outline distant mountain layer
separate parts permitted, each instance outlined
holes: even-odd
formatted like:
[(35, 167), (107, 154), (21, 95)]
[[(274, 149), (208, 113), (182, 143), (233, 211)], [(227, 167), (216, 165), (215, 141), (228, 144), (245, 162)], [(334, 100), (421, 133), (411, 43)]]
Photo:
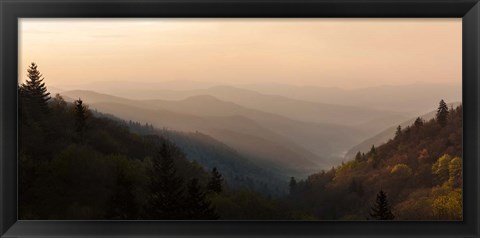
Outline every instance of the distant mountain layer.
[[(155, 127), (190, 132), (198, 131), (211, 136), (249, 157), (255, 157), (257, 164), (268, 165), (277, 170), (281, 170), (288, 173), (299, 173), (299, 171), (309, 171), (326, 166), (327, 161), (306, 149), (300, 142), (283, 136), (280, 132), (268, 129), (280, 123), (286, 123), (295, 127), (304, 126), (305, 130), (309, 129), (300, 123), (297, 125), (289, 120), (260, 113), (258, 117), (268, 118), (272, 122), (270, 127), (265, 127), (266, 121), (262, 124), (244, 115), (231, 115), (227, 114), (210, 116), (188, 114), (186, 109), (179, 109), (175, 111), (156, 108), (145, 102), (124, 99), (86, 91), (72, 91), (63, 93), (66, 98), (82, 98), (92, 109), (111, 114), (124, 119), (153, 124)], [(210, 105), (203, 105), (205, 109)], [(216, 104), (210, 106), (216, 108)]]
[[(82, 98), (89, 104), (100, 111), (113, 114), (120, 117), (146, 123), (151, 123), (158, 127), (188, 132), (201, 132), (217, 139), (248, 157), (255, 158), (258, 165), (267, 166), (290, 173), (295, 173), (334, 166), (346, 155), (350, 157), (352, 146), (358, 144), (365, 138), (369, 138), (379, 133), (384, 133), (385, 128), (394, 128), (408, 118), (405, 114), (399, 114), (389, 111), (366, 109), (355, 107), (317, 103), (291, 99), (279, 96), (267, 95), (248, 90), (220, 86), (206, 89), (174, 92), (174, 94), (162, 93), (156, 97), (174, 97), (179, 100), (152, 99), (144, 100), (133, 100), (84, 90), (66, 91), (61, 94), (68, 98)], [(193, 92), (198, 95), (189, 96)], [(386, 134), (383, 138), (388, 137), (389, 133)], [(365, 141), (369, 144), (373, 141)]]
[[(206, 89), (188, 90), (175, 90), (153, 89), (136, 90), (127, 88), (117, 89), (117, 87), (107, 90), (109, 94), (118, 95), (128, 98), (141, 99), (184, 100), (193, 96), (209, 95), (226, 102), (231, 102), (244, 107), (283, 116), (304, 122), (323, 123), (345, 125), (356, 125), (370, 122), (382, 118), (388, 118), (405, 116), (410, 114), (404, 112), (398, 113), (394, 107), (387, 109), (372, 109), (370, 104), (366, 104), (355, 106), (347, 106), (335, 101), (329, 101), (329, 103), (315, 102), (289, 98), (284, 96), (263, 94), (255, 91), (228, 86), (215, 86)], [(378, 130), (384, 129), (379, 124)]]
[[(424, 112), (430, 109), (432, 105), (442, 99), (446, 101), (460, 101), (462, 96), (461, 83), (460, 78), (457, 84), (427, 83), (416, 83), (404, 85), (385, 85), (369, 87), (362, 87), (362, 85), (351, 85), (356, 89), (345, 89), (332, 87), (310, 86), (301, 86), (273, 83), (242, 84), (241, 81), (234, 85), (226, 86), (218, 83), (187, 80), (159, 81), (155, 82), (121, 81), (113, 81), (97, 82), (93, 84), (78, 85), (73, 88), (78, 89), (85, 89), (136, 99), (162, 99), (177, 100), (196, 95), (209, 94), (208, 91), (214, 91), (217, 86), (223, 87), (240, 89), (259, 93), (265, 95), (275, 95), (297, 100), (328, 104), (353, 106), (363, 108), (373, 108), (383, 110), (392, 111), (407, 112), (417, 114)], [(73, 87), (61, 85), (60, 88), (68, 89)], [(353, 79), (351, 83), (356, 83)], [(384, 82), (388, 83), (388, 79)]]
[[(366, 152), (370, 149), (372, 145), (378, 146), (386, 142), (394, 137), (396, 130), (399, 125), (403, 128), (410, 126), (413, 124), (417, 117), (415, 117), (403, 122), (398, 124), (398, 125), (394, 125), (384, 130), (378, 134), (372, 137), (365, 140), (359, 144), (355, 146), (348, 151), (345, 156), (346, 159), (350, 159), (354, 158), (357, 152)], [(420, 116), (419, 117), (426, 121), (428, 121), (434, 118), (436, 114), (436, 110), (434, 110)], [(453, 103), (449, 103), (448, 106), (455, 108), (462, 104), (458, 102)]]
[(460, 101), (462, 97), (462, 90), (461, 79), (458, 84), (447, 84), (419, 83), (404, 85), (391, 86), (387, 85), (363, 88), (355, 89), (344, 89), (328, 87), (304, 86), (296, 86), (277, 84), (257, 84), (243, 85), (239, 87), (248, 89), (266, 94), (280, 95), (294, 99), (331, 104), (336, 104), (374, 108), (382, 110), (391, 110), (403, 112), (409, 112), (417, 114), (428, 110), (442, 99), (446, 101)]

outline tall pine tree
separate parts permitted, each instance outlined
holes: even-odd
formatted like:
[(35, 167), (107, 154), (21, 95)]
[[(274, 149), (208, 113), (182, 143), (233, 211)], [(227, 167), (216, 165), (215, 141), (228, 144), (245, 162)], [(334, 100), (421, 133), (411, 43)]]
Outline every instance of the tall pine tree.
[(371, 156), (372, 155), (376, 155), (376, 149), (374, 145), (373, 144), (369, 152)]
[(442, 99), (439, 104), (436, 115), (436, 120), (439, 124), (439, 125), (443, 127), (446, 125), (448, 117), (448, 113), (449, 113), (448, 107), (444, 100)]
[(88, 109), (87, 107), (83, 105), (83, 101), (79, 98), (79, 99), (75, 101), (75, 108), (74, 106), (75, 114), (75, 128), (80, 141), (81, 142), (83, 142), (86, 129), (86, 125), (88, 117)]
[(395, 218), (391, 210), (391, 208), (386, 195), (383, 190), (379, 190), (381, 191), (377, 194), (376, 201), (375, 205), (371, 208), (371, 211), (370, 215), (373, 219), (380, 220), (392, 220)]
[(216, 214), (215, 209), (212, 205), (211, 202), (206, 199), (205, 193), (201, 191), (201, 188), (198, 182), (198, 179), (194, 178), (189, 183), (187, 187), (187, 195), (185, 201), (186, 219), (195, 220), (213, 220), (218, 219), (218, 215)]
[(362, 155), (360, 151), (358, 151), (355, 157), (355, 161), (361, 161), (363, 159)]
[(184, 218), (184, 183), (182, 178), (177, 174), (177, 170), (174, 163), (174, 147), (166, 141), (162, 141), (158, 152), (152, 161), (153, 165), (150, 189), (150, 196), (147, 207), (147, 216), (151, 219), (180, 219)]
[(44, 78), (38, 69), (38, 67), (35, 63), (31, 63), (31, 64), (27, 70), (28, 74), (28, 78), (25, 83), (22, 84), (19, 90), (20, 97), (22, 97), (26, 100), (24, 101), (29, 104), (29, 109), (36, 113), (45, 113), (48, 109), (48, 102), (50, 99), (50, 93), (48, 92), (44, 82), (43, 83)]
[(398, 138), (402, 133), (402, 129), (400, 125), (399, 125), (396, 130), (395, 137), (396, 138)]
[(369, 155), (373, 163), (372, 164), (373, 168), (377, 168), (378, 164), (379, 166), (380, 160), (380, 159), (377, 153), (377, 151), (374, 145), (373, 144), (369, 152)]
[(422, 118), (418, 117), (417, 117), (414, 123), (414, 126), (417, 128), (421, 127), (422, 125), (423, 127), (424, 122)]
[(222, 176), (218, 171), (216, 167), (215, 166), (212, 170), (210, 181), (208, 182), (207, 189), (208, 192), (217, 193), (217, 194), (222, 192), (223, 188), (222, 189), (222, 184), (224, 180)]

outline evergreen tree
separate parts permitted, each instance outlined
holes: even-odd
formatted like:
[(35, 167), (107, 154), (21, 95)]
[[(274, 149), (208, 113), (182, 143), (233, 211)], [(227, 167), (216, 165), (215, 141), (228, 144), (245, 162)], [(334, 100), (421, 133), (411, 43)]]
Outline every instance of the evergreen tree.
[(215, 166), (212, 170), (212, 174), (207, 186), (207, 191), (210, 192), (217, 193), (217, 194), (222, 192), (223, 188), (222, 189), (222, 184), (224, 180), (222, 176), (218, 171), (216, 167)]
[(86, 129), (86, 124), (88, 117), (88, 109), (87, 107), (83, 105), (83, 102), (80, 98), (74, 102), (75, 104), (74, 111), (75, 109), (75, 128), (78, 135), (80, 139), (80, 142), (83, 142)]
[(374, 145), (373, 144), (369, 152), (369, 158), (371, 159), (373, 163), (372, 164), (373, 168), (377, 168), (377, 167), (379, 164), (380, 160), (378, 154), (377, 156), (377, 151)]
[(361, 155), (360, 151), (358, 151), (355, 157), (356, 162), (357, 161), (361, 161), (362, 159), (362, 153)]
[(50, 94), (47, 90), (44, 81), (43, 83), (44, 78), (40, 72), (37, 68), (38, 67), (35, 63), (31, 63), (31, 64), (27, 70), (28, 74), (28, 78), (25, 83), (22, 84), (19, 92), (21, 97), (24, 97), (31, 106), (30, 109), (35, 111), (36, 113), (40, 112), (46, 112), (48, 109), (48, 102), (50, 99)]
[(414, 126), (418, 128), (419, 127), (423, 126), (423, 122), (424, 123), (422, 119), (419, 117), (418, 116), (414, 123)]
[(291, 177), (289, 185), (290, 190), (290, 194), (295, 194), (296, 190), (297, 184), (295, 177)]
[(136, 201), (135, 196), (133, 192), (134, 187), (133, 183), (125, 174), (125, 172), (120, 171), (117, 176), (116, 180), (116, 184), (112, 195), (110, 199), (109, 206), (107, 213), (106, 218), (110, 219), (131, 220), (138, 219), (138, 215), (139, 207)]
[(369, 152), (371, 156), (376, 155), (376, 149), (374, 145), (373, 144)]
[(448, 107), (446, 103), (445, 103), (443, 99), (442, 99), (439, 104), (438, 109), (436, 115), (436, 121), (443, 127), (446, 125), (449, 111), (448, 112)]
[(392, 212), (391, 213), (391, 208), (386, 195), (383, 190), (380, 190), (376, 197), (376, 201), (375, 206), (371, 208), (371, 212), (370, 215), (373, 219), (380, 220), (392, 220), (395, 218)]
[(400, 125), (399, 125), (396, 130), (395, 137), (395, 138), (399, 137), (402, 133), (402, 129)]
[(150, 189), (150, 198), (148, 204), (147, 212), (150, 219), (182, 219), (184, 216), (184, 211), (183, 207), (184, 199), (183, 179), (177, 174), (177, 170), (174, 163), (174, 152), (172, 146), (165, 141), (162, 141), (158, 152), (153, 161), (153, 168)]
[(211, 202), (206, 199), (205, 193), (201, 191), (201, 188), (198, 182), (198, 179), (194, 178), (190, 182), (187, 187), (187, 195), (185, 201), (186, 219), (197, 220), (213, 220), (218, 219), (218, 215), (216, 214), (215, 209), (212, 205)]

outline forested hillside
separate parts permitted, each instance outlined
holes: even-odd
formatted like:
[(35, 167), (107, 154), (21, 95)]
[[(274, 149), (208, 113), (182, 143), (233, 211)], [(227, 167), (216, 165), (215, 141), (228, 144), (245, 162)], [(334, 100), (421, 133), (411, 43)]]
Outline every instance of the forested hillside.
[[(418, 117), (412, 117), (411, 119), (405, 120), (401, 123), (396, 125), (391, 125), (374, 136), (367, 139), (355, 146), (350, 149), (346, 154), (344, 158), (347, 159), (351, 159), (355, 158), (357, 152), (359, 151), (366, 152), (370, 149), (372, 145), (379, 146), (389, 141), (387, 140), (393, 139), (396, 133), (397, 129), (399, 125), (405, 128), (413, 124)], [(437, 111), (433, 110), (429, 112), (420, 116), (422, 119), (428, 121), (435, 118)], [(453, 103), (449, 103), (447, 104), (449, 108), (455, 108), (462, 104), (459, 102), (455, 102)]]
[[(208, 173), (195, 161), (188, 161), (185, 153), (172, 142), (159, 135), (140, 135), (131, 132), (127, 125), (111, 119), (95, 116), (80, 98), (74, 104), (68, 103), (59, 95), (51, 98), (36, 65), (32, 64), (29, 70), (29, 80), (19, 87), (19, 219), (198, 219), (229, 219), (258, 217), (258, 212), (265, 219), (280, 219), (288, 217), (288, 213), (281, 209), (277, 203), (267, 197), (246, 189), (231, 190), (218, 169), (214, 168)], [(239, 200), (246, 199), (250, 201), (240, 208), (230, 205)]]
[[(236, 151), (214, 136), (192, 131), (174, 131), (155, 128), (150, 124), (141, 124), (92, 110), (79, 98), (72, 103), (66, 102), (58, 93), (52, 99), (36, 65), (32, 63), (28, 71), (29, 79), (18, 87), (19, 112), (18, 131), (19, 144), (18, 153), (19, 164), (18, 175), (19, 219), (41, 220), (46, 219), (130, 219), (259, 220), (359, 220), (372, 219), (391, 220), (462, 220), (462, 105), (449, 109), (443, 99), (439, 105), (435, 117), (427, 121), (419, 118), (405, 128), (398, 126), (394, 138), (379, 147), (372, 146), (368, 153), (357, 153), (355, 158), (331, 169), (312, 174), (303, 180), (296, 181), (295, 174), (279, 174), (266, 164), (262, 167)], [(288, 194), (282, 177), (291, 176)], [(255, 150), (272, 150), (264, 144), (256, 144)], [(293, 165), (302, 161), (286, 156)]]
[[(356, 158), (330, 170), (317, 173), (298, 183), (292, 179), (289, 203), (293, 208), (313, 212), (315, 216), (321, 219), (379, 219), (371, 211), (382, 202), (386, 210), (393, 212), (393, 219), (408, 220), (438, 219), (443, 220), (462, 219), (462, 105), (454, 109), (449, 109), (442, 99), (436, 117), (427, 122), (418, 117), (412, 126), (402, 129), (399, 125), (395, 138), (377, 148), (372, 147), (368, 153), (357, 153)], [(375, 204), (376, 198), (380, 200)]]
[[(273, 170), (255, 165), (251, 160), (255, 158), (247, 158), (223, 143), (208, 135), (198, 132), (186, 132), (163, 129), (157, 129), (149, 124), (141, 124), (137, 122), (129, 121), (122, 121), (130, 128), (132, 132), (143, 135), (158, 135), (171, 141), (177, 145), (186, 155), (186, 159), (198, 162), (201, 166), (210, 170), (215, 167), (219, 169), (228, 182), (229, 187), (237, 189), (242, 188), (246, 188), (251, 189), (266, 195), (276, 197), (288, 194), (288, 185), (287, 181), (288, 177)], [(119, 120), (121, 120), (111, 115), (103, 115)]]

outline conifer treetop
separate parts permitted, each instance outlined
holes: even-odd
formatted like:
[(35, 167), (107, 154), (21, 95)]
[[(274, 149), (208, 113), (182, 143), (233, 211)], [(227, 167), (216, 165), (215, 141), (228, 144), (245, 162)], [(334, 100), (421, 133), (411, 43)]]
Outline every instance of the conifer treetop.
[(376, 201), (375, 205), (371, 208), (371, 211), (370, 216), (375, 219), (378, 220), (393, 220), (395, 217), (391, 211), (391, 207), (388, 201), (387, 196), (383, 190), (380, 190), (376, 197)]
[(449, 111), (448, 107), (444, 100), (442, 99), (439, 104), (436, 115), (436, 119), (439, 124), (443, 127), (446, 125)]
[(43, 83), (44, 78), (38, 69), (38, 67), (33, 61), (27, 70), (28, 74), (27, 75), (28, 79), (21, 86), (21, 91), (32, 103), (38, 104), (37, 106), (43, 109), (47, 108), (47, 104), (51, 97), (49, 92), (48, 92), (44, 82)]

